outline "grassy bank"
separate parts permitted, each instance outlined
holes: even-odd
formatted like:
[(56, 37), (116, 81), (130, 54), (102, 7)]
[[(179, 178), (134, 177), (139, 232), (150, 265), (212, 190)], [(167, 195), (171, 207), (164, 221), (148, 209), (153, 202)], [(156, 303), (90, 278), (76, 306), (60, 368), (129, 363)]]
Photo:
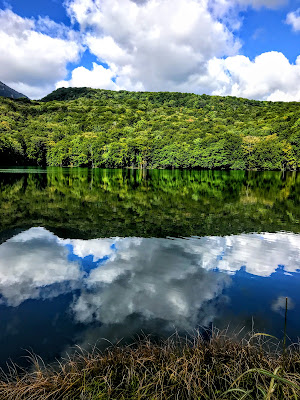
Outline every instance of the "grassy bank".
[(209, 340), (205, 340), (198, 334), (192, 341), (173, 337), (159, 344), (152, 343), (148, 338), (132, 345), (122, 347), (114, 346), (102, 353), (97, 351), (89, 353), (79, 351), (71, 358), (52, 367), (40, 367), (40, 360), (36, 358), (31, 372), (20, 373), (13, 367), (8, 375), (2, 376), (0, 384), (0, 398), (13, 400), (24, 399), (40, 400), (49, 399), (72, 399), (85, 400), (108, 399), (221, 399), (251, 399), (255, 400), (296, 399), (300, 398), (300, 349), (299, 344), (288, 347), (283, 353), (282, 344), (267, 336), (254, 335), (240, 340), (222, 333), (214, 332)]

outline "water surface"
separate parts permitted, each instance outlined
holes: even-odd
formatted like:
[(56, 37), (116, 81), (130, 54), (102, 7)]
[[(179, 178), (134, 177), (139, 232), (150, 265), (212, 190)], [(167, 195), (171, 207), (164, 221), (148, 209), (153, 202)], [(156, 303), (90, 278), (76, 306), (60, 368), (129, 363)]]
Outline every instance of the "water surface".
[(283, 333), (285, 297), (288, 296), (288, 333), (292, 341), (296, 340), (300, 330), (299, 312), (300, 300), (300, 239), (299, 176), (295, 173), (285, 174), (274, 172), (168, 171), (102, 170), (49, 168), (45, 169), (0, 169), (0, 313), (1, 317), (0, 346), (2, 365), (10, 358), (21, 363), (26, 349), (30, 349), (49, 361), (70, 351), (75, 343), (88, 348), (96, 342), (103, 347), (108, 343), (101, 339), (130, 341), (135, 334), (150, 333), (154, 336), (168, 336), (175, 330), (187, 334), (198, 328), (215, 326), (249, 330), (252, 326), (281, 338)]

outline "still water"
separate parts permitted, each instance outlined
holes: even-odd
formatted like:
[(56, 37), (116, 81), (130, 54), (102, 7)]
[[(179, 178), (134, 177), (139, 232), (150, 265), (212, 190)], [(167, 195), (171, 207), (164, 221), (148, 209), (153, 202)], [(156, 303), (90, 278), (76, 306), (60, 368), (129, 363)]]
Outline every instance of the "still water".
[(283, 336), (285, 297), (288, 296), (288, 336), (296, 341), (300, 331), (300, 175), (293, 173), (283, 175), (279, 172), (159, 171), (64, 169), (57, 168), (39, 169), (0, 169), (0, 362), (2, 367), (9, 358), (22, 364), (28, 349), (40, 355), (48, 362), (71, 351), (74, 345), (78, 344), (86, 348), (97, 343), (98, 347), (105, 347), (108, 342), (129, 341), (136, 335), (151, 333), (155, 337), (168, 336), (174, 332), (190, 333), (199, 328), (215, 326), (239, 331), (243, 326), (245, 332), (252, 328), (275, 335), (279, 338)]

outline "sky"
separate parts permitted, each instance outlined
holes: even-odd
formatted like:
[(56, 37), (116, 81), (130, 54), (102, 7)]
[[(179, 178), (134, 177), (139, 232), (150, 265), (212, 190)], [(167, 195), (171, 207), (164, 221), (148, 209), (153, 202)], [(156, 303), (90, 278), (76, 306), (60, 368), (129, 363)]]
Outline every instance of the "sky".
[(300, 101), (300, 0), (64, 0), (0, 0), (0, 81), (35, 100), (41, 98), (59, 87), (88, 87), (115, 90), (152, 91), (172, 91), (225, 96), (229, 95), (261, 100), (282, 101)]

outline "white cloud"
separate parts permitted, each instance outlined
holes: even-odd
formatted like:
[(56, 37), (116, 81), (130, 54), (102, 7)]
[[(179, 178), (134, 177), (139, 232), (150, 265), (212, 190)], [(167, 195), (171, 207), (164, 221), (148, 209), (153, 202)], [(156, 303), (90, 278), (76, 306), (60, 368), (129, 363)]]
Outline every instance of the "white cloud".
[(292, 26), (293, 30), (297, 32), (298, 31), (300, 31), (300, 9), (299, 7), (296, 11), (288, 13), (286, 19), (286, 23)]
[(261, 54), (252, 61), (247, 57), (240, 55), (223, 59), (215, 58), (209, 61), (207, 82), (213, 94), (222, 95), (230, 95), (255, 99), (259, 99), (275, 101), (300, 101), (300, 56), (298, 56), (295, 64), (291, 64), (288, 60), (282, 53), (273, 51)]
[(225, 25), (211, 15), (207, 1), (187, 0), (151, 0), (138, 4), (129, 0), (121, 2), (114, 0), (93, 1), (89, 0), (76, 0), (68, 2), (68, 13), (80, 24), (83, 31), (88, 28), (88, 32), (85, 36), (85, 42), (91, 52), (108, 65), (113, 73), (117, 75), (116, 83), (119, 87), (129, 89), (139, 88), (149, 90), (177, 90), (198, 91), (200, 87), (194, 87), (195, 77), (205, 72), (207, 60), (213, 57), (235, 54), (239, 48), (239, 43)]
[[(155, 0), (141, 1), (125, 0), (121, 2), (117, 0), (70, 0), (67, 4), (67, 10), (72, 19), (80, 24), (85, 44), (98, 59), (109, 66), (104, 75), (109, 79), (109, 74), (115, 78), (111, 85), (103, 77), (103, 70), (94, 64), (93, 71), (81, 70), (77, 80), (73, 79), (63, 84), (67, 86), (82, 86), (89, 82), (92, 87), (115, 88), (131, 90), (144, 90), (157, 91), (164, 90), (238, 96), (266, 100), (280, 100), (287, 101), (300, 99), (299, 57), (295, 64), (291, 64), (283, 54), (278, 52), (269, 52), (258, 55), (254, 61), (244, 56), (238, 54), (240, 43), (234, 33), (241, 25), (240, 11), (250, 6), (257, 9), (263, 7), (276, 8), (284, 4), (286, 0), (216, 0), (212, 2), (207, 0)], [(296, 22), (296, 15), (291, 13), (289, 18)], [(94, 79), (86, 79), (86, 75), (92, 77)]]
[[(0, 11), (0, 76), (3, 82), (32, 98), (39, 98), (59, 87), (83, 86), (115, 90), (124, 89), (130, 90), (175, 91), (238, 96), (266, 100), (300, 100), (300, 57), (293, 65), (282, 53), (276, 52), (263, 53), (252, 60), (239, 54), (240, 43), (236, 33), (242, 23), (240, 11), (250, 7), (257, 9), (264, 7), (273, 9), (285, 4), (284, 0), (124, 0), (68, 0), (65, 4), (68, 13), (72, 20), (80, 25), (81, 32), (76, 32), (62, 24), (58, 24), (47, 17), (35, 19), (22, 18), (8, 9)], [(73, 69), (70, 79), (66, 79), (68, 63), (76, 61), (85, 47), (98, 58), (99, 63), (94, 63), (91, 69), (81, 66)], [(286, 21), (296, 31), (300, 29), (299, 9), (288, 14)], [(108, 68), (102, 66), (101, 63), (106, 64)]]
[(96, 55), (100, 60), (107, 61), (113, 66), (115, 62), (120, 63), (126, 65), (134, 60), (133, 59), (132, 56), (128, 54), (115, 42), (113, 38), (109, 36), (101, 37), (96, 37), (88, 33), (85, 39), (88, 46), (91, 52)]
[(106, 89), (114, 90), (118, 90), (120, 88), (111, 80), (114, 78), (114, 74), (111, 69), (107, 69), (100, 65), (93, 63), (93, 69), (89, 70), (82, 66), (78, 67), (72, 71), (72, 76), (70, 80), (66, 80), (60, 81), (56, 83), (56, 88), (65, 87), (88, 87)]
[[(9, 9), (4, 10), (0, 10), (0, 75), (2, 81), (17, 90), (23, 90), (23, 94), (34, 97), (46, 94), (50, 88), (54, 90), (54, 85), (57, 80), (64, 77), (67, 73), (66, 66), (68, 62), (75, 62), (78, 58), (81, 47), (76, 41), (74, 32), (60, 24), (56, 24), (48, 18), (41, 18), (37, 21), (32, 19), (22, 18), (14, 13)], [(50, 34), (55, 32), (55, 37)]]

